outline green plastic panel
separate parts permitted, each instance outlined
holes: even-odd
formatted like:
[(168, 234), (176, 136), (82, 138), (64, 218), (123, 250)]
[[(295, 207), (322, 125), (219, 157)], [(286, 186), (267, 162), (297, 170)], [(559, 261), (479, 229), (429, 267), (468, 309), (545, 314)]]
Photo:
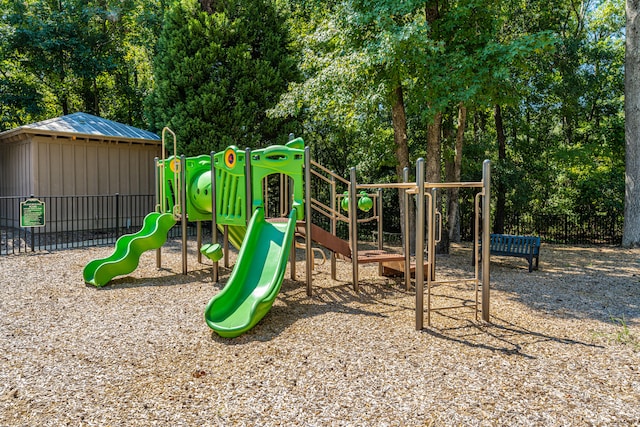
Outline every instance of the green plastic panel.
[(186, 168), (185, 182), (187, 187), (186, 210), (189, 221), (202, 221), (211, 220), (212, 207), (211, 155), (208, 154), (195, 157), (185, 158)]
[(177, 222), (170, 213), (163, 213), (152, 212), (145, 217), (142, 229), (136, 233), (121, 236), (116, 242), (114, 252), (108, 257), (91, 261), (84, 267), (83, 274), (85, 282), (90, 283), (98, 287), (104, 286), (115, 277), (131, 273), (137, 268), (141, 254), (147, 250), (160, 248), (166, 241), (168, 232)]
[(246, 193), (245, 170), (246, 163), (245, 152), (232, 145), (223, 152), (216, 153), (214, 156), (215, 167), (216, 197), (216, 222), (220, 225), (227, 225), (246, 226), (247, 215), (246, 208)]
[(287, 175), (293, 179), (293, 206), (296, 210), (299, 219), (303, 219), (304, 215), (304, 209), (302, 209), (304, 202), (304, 182), (303, 178), (304, 156), (304, 150), (296, 147), (304, 146), (301, 137), (289, 142), (286, 146), (279, 145), (275, 145), (259, 150), (255, 150), (251, 152), (252, 194), (253, 205), (254, 209), (264, 204), (262, 187), (262, 180), (267, 176), (274, 174), (283, 174)]

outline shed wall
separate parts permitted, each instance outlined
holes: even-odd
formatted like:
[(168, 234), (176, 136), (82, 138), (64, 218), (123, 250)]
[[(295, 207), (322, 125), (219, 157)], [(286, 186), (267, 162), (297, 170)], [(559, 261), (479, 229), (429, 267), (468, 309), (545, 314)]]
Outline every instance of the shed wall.
[(130, 142), (104, 142), (96, 140), (77, 139), (58, 137), (54, 138), (35, 135), (34, 140), (34, 171), (35, 193), (43, 196), (56, 195), (72, 195), (123, 194), (153, 194), (155, 190), (154, 185), (154, 158), (161, 155), (160, 144), (156, 145)]
[(29, 195), (34, 193), (34, 185), (32, 173), (32, 151), (31, 140), (28, 138), (18, 138), (10, 144), (0, 144), (0, 196), (6, 196)]

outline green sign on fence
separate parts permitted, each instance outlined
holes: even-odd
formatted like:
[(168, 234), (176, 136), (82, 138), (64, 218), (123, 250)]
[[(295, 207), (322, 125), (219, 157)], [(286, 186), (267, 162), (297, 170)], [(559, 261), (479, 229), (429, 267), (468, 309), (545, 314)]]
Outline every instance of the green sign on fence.
[(45, 227), (45, 202), (32, 198), (20, 203), (20, 227)]

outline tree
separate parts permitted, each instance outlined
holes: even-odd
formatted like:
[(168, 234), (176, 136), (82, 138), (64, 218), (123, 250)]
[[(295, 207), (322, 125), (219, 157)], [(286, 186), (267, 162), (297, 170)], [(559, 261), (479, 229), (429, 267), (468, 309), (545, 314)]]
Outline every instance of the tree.
[[(157, 10), (164, 0), (61, 0), (57, 1), (27, 0), (23, 1), (5, 1), (0, 4), (0, 26), (2, 33), (0, 44), (3, 65), (0, 77), (0, 87), (11, 88), (3, 91), (3, 99), (10, 101), (2, 108), (14, 116), (12, 124), (24, 124), (29, 121), (80, 110), (139, 126), (144, 124), (140, 99), (149, 82), (147, 47), (155, 42), (156, 35), (150, 30), (158, 25), (149, 25), (153, 19), (144, 10)], [(20, 106), (11, 101), (15, 95), (24, 96)]]
[(175, 3), (166, 15), (155, 63), (155, 87), (146, 104), (146, 110), (154, 130), (159, 131), (166, 125), (176, 131), (180, 154), (193, 155), (220, 150), (229, 145), (256, 147), (279, 140), (284, 143), (289, 132), (295, 129), (286, 120), (266, 118), (266, 111), (275, 105), (280, 95), (296, 77), (295, 66), (289, 50), (289, 38), (284, 19), (270, 0), (231, 1), (218, 3), (193, 0), (184, 0)]
[(640, 0), (626, 0), (626, 45), (625, 68), (625, 134), (626, 156), (625, 201), (624, 230), (622, 244), (626, 246), (640, 246)]
[[(552, 41), (546, 31), (521, 32), (505, 35), (505, 30), (512, 22), (505, 11), (501, 9), (502, 3), (461, 0), (451, 1), (432, 1), (427, 3), (426, 14), (430, 29), (430, 37), (439, 44), (440, 49), (428, 55), (422, 76), (423, 82), (419, 87), (426, 88), (422, 98), (430, 113), (427, 123), (427, 180), (440, 182), (443, 159), (447, 180), (459, 180), (462, 175), (462, 159), (455, 161), (459, 151), (462, 156), (467, 107), (483, 110), (491, 107), (500, 112), (500, 104), (514, 105), (519, 102), (520, 94), (514, 82), (517, 71), (531, 55), (548, 48)], [(449, 236), (454, 237), (457, 227), (458, 191), (450, 190), (436, 207), (446, 213), (447, 220), (443, 225)], [(437, 247), (438, 251), (447, 252), (449, 246), (444, 233), (445, 237)], [(504, 200), (504, 192), (498, 190), (498, 200)], [(454, 130), (454, 122), (459, 130)]]

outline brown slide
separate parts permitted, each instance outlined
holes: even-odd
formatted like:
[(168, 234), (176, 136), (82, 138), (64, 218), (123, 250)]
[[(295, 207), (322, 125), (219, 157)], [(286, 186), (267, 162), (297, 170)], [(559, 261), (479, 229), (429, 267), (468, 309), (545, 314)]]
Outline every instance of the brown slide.
[[(311, 239), (319, 244), (336, 253), (344, 256), (351, 259), (351, 250), (348, 242), (338, 237), (318, 226), (314, 224), (311, 224)], [(306, 223), (303, 221), (297, 221), (296, 233), (306, 238)]]
[[(334, 252), (350, 260), (352, 255), (349, 243), (318, 226), (311, 223), (311, 240)], [(391, 253), (380, 250), (370, 250), (366, 251), (358, 251), (358, 263), (370, 263), (392, 261), (403, 261), (405, 257), (401, 254)], [(306, 225), (304, 221), (298, 221), (296, 228), (296, 232), (303, 237), (306, 237)]]

